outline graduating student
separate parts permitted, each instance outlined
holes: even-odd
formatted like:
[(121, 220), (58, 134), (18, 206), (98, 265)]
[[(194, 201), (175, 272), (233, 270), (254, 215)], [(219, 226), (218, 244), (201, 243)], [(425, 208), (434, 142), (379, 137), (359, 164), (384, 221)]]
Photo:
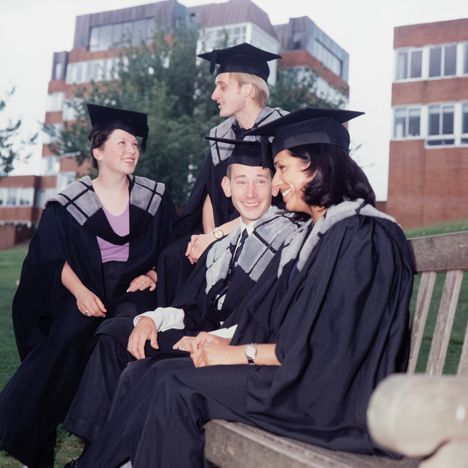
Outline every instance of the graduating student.
[(204, 425), (209, 419), (220, 418), (250, 424), (278, 434), (332, 449), (369, 453), (378, 451), (367, 432), (366, 409), (369, 398), (377, 383), (389, 374), (404, 371), (409, 351), (408, 311), (413, 275), (410, 251), (402, 230), (393, 219), (373, 208), (375, 197), (366, 177), (349, 155), (349, 135), (342, 123), (360, 114), (341, 110), (305, 109), (290, 114), (256, 131), (265, 136), (273, 136), (273, 152), (276, 171), (272, 187), (281, 193), (288, 210), (300, 211), (310, 216), (310, 223), (295, 234), (292, 242), (278, 253), (243, 303), (233, 312), (224, 325), (238, 324), (235, 334), (228, 345), (216, 337), (183, 338), (177, 347), (191, 349), (191, 359), (183, 358), (156, 362), (116, 406), (107, 425), (80, 463), (79, 467), (114, 467), (129, 459), (134, 467), (203, 466)]
[(93, 180), (86, 176), (73, 183), (56, 196), (49, 199), (23, 265), (20, 282), (13, 301), (13, 322), (21, 364), (0, 394), (0, 447), (30, 467), (52, 467), (56, 426), (63, 420), (74, 395), (86, 355), (86, 344), (104, 318), (119, 316), (133, 317), (141, 311), (155, 306), (155, 266), (160, 252), (171, 239), (171, 226), (175, 218), (175, 210), (163, 183), (133, 175), (140, 155), (139, 136), (143, 149), (148, 135), (147, 115), (143, 113), (89, 104), (88, 109), (92, 127), (90, 134), (91, 154), (98, 170), (98, 176)]
[[(221, 183), (225, 196), (231, 198), (241, 217), (240, 225), (234, 232), (215, 243), (202, 258), (172, 306), (143, 313), (135, 318), (136, 325), (133, 329), (133, 319), (121, 318), (105, 321), (97, 331), (98, 340), (85, 369), (79, 388), (64, 424), (65, 428), (90, 443), (96, 438), (107, 419), (111, 402), (120, 374), (130, 360), (155, 354), (155, 360), (182, 353), (171, 351), (174, 344), (186, 334), (195, 334), (202, 330), (209, 331), (218, 329), (253, 286), (282, 244), (302, 223), (296, 214), (284, 212), (275, 207), (271, 207), (273, 167), (270, 160), (263, 161), (258, 142), (240, 142), (234, 149), (228, 163), (227, 172)], [(143, 373), (145, 366), (152, 364), (149, 360), (134, 368)]]
[[(218, 141), (211, 145), (210, 152), (201, 168), (196, 181), (182, 215), (175, 224), (175, 230), (182, 238), (165, 251), (157, 269), (168, 273), (161, 274), (158, 283), (158, 305), (167, 306), (172, 303), (193, 269), (191, 265), (197, 261), (208, 245), (237, 228), (239, 221), (239, 213), (233, 205), (230, 198), (226, 197), (221, 189), (221, 182), (226, 173), (227, 164), (233, 148), (232, 144)], [(211, 98), (218, 103), (220, 116), (227, 119), (210, 131), (210, 137), (243, 140), (247, 130), (270, 122), (285, 114), (283, 110), (266, 106), (269, 95), (267, 80), (270, 72), (268, 62), (281, 57), (245, 43), (228, 48), (215, 50), (199, 55), (202, 59), (209, 60), (212, 73), (218, 65), (216, 72), (216, 86)], [(252, 140), (255, 136), (245, 137)]]

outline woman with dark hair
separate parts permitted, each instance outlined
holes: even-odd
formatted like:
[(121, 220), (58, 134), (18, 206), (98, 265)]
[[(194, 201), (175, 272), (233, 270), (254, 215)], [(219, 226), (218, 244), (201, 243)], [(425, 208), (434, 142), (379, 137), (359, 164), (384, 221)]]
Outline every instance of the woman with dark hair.
[(142, 137), (142, 148), (148, 135), (147, 116), (142, 113), (88, 104), (92, 128), (90, 133), (91, 155), (99, 172), (93, 181), (87, 176), (73, 183), (48, 201), (24, 262), (19, 285), (13, 301), (13, 321), (18, 350), (22, 362), (0, 394), (0, 447), (30, 467), (52, 467), (56, 428), (67, 412), (80, 378), (81, 369), (87, 356), (89, 339), (104, 318), (119, 316), (133, 316), (156, 306), (155, 292), (156, 274), (154, 270), (159, 253), (170, 240), (175, 211), (164, 184), (133, 175), (140, 155), (140, 145), (136, 136)]
[(136, 384), (130, 387), (124, 371), (114, 403), (114, 410), (105, 428), (80, 461), (79, 467), (114, 467), (130, 459), (134, 468), (173, 466), (203, 466), (203, 426), (208, 420), (218, 418), (250, 424), (278, 434), (332, 449), (371, 453), (379, 451), (368, 435), (366, 423), (366, 408), (372, 390), (386, 375), (405, 370), (409, 350), (408, 309), (412, 286), (412, 264), (407, 242), (402, 231), (393, 219), (373, 208), (375, 197), (365, 175), (348, 154), (349, 135), (342, 123), (360, 114), (343, 110), (304, 109), (290, 114), (258, 129), (254, 133), (267, 137), (273, 136), (272, 149), (276, 171), (273, 181), (273, 190), (281, 193), (287, 209), (307, 214), (311, 219), (276, 256), (249, 294), (225, 322), (224, 327), (238, 326), (232, 339), (228, 341), (207, 334), (183, 338), (175, 347), (190, 352), (190, 357), (155, 363)]

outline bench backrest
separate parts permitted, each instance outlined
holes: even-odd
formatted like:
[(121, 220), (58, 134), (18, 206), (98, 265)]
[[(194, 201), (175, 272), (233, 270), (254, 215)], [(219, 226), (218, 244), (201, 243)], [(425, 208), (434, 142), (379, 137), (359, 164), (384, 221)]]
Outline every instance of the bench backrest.
[[(441, 375), (444, 368), (456, 313), (459, 305), (460, 292), (464, 276), (466, 276), (464, 288), (468, 287), (467, 283), (468, 273), (464, 274), (468, 269), (468, 231), (456, 233), (410, 239), (413, 251), (417, 271), (421, 275), (412, 324), (410, 361), (408, 369), (409, 374), (415, 373), (417, 363), (420, 352), (427, 320), (433, 297), (437, 276), (445, 274), (445, 278), (439, 306), (425, 373), (432, 375)], [(468, 376), (468, 326), (466, 322), (468, 314), (468, 304), (463, 304), (464, 310), (458, 312), (463, 314), (461, 325), (464, 329), (464, 336), (457, 373), (459, 375)]]

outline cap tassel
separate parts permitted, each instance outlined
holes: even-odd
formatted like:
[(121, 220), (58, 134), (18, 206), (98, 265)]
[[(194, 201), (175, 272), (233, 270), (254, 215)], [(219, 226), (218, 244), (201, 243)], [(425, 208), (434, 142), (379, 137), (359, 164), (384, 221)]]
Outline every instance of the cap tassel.
[(260, 139), (261, 150), (262, 166), (265, 167), (271, 167), (268, 163), (271, 158), (271, 144), (268, 137), (266, 136), (261, 136)]

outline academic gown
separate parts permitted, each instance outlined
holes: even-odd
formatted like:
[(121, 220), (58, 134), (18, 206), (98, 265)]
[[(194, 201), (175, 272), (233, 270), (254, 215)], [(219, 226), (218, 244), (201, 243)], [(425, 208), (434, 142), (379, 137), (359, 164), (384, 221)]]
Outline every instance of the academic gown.
[[(108, 317), (123, 315), (133, 316), (156, 305), (155, 293), (148, 290), (125, 293), (131, 280), (155, 266), (159, 253), (171, 239), (171, 228), (175, 215), (173, 204), (164, 186), (144, 178), (131, 176), (129, 180), (130, 200), (129, 210), (130, 232), (128, 236), (121, 237), (114, 233), (94, 193), (89, 177), (83, 178), (47, 204), (23, 265), (20, 282), (13, 301), (13, 322), (21, 364), (0, 394), (0, 448), (8, 452), (30, 467), (36, 466), (43, 450), (58, 424), (64, 417), (78, 385), (81, 369), (87, 355), (86, 343), (103, 319), (85, 316), (79, 312), (74, 296), (61, 284), (62, 265), (67, 262), (86, 287), (95, 293), (105, 304)], [(124, 263), (120, 263), (119, 276), (105, 284), (103, 276), (106, 264), (102, 264), (97, 238), (96, 235), (116, 244), (129, 242), (129, 259)], [(74, 201), (73, 191), (86, 201), (79, 206)]]
[(100, 436), (85, 454), (80, 467), (112, 467), (130, 458), (134, 468), (172, 466), (203, 466), (203, 424), (214, 417), (247, 423), (284, 436), (332, 449), (363, 453), (380, 453), (368, 435), (366, 421), (366, 408), (373, 389), (388, 374), (405, 371), (409, 352), (409, 303), (412, 289), (413, 267), (408, 244), (398, 224), (388, 220), (357, 215), (338, 222), (322, 235), (301, 269), (297, 270), (295, 261), (288, 263), (277, 280), (279, 257), (270, 265), (245, 303), (241, 314), (234, 312), (227, 321), (239, 324), (232, 344), (275, 343), (277, 357), (282, 366), (212, 366), (195, 369), (188, 358), (156, 363), (118, 406)]
[[(279, 216), (279, 211), (271, 209), (258, 224), (247, 240), (237, 266), (227, 267), (231, 262), (240, 234), (239, 229), (227, 238), (214, 244), (204, 253), (185, 286), (171, 306), (184, 310), (184, 329), (170, 330), (158, 333), (158, 350), (153, 349), (147, 341), (144, 354), (150, 359), (134, 362), (134, 358), (126, 350), (129, 336), (133, 329), (133, 319), (122, 317), (107, 321), (98, 328), (95, 339), (96, 344), (88, 361), (77, 392), (64, 423), (64, 428), (88, 442), (94, 440), (100, 432), (108, 417), (111, 404), (122, 371), (127, 373), (124, 379), (128, 380), (128, 385), (134, 385), (145, 371), (146, 367), (159, 360), (178, 357), (186, 353), (171, 349), (173, 345), (185, 335), (195, 335), (201, 331), (211, 331), (219, 328), (254, 286), (260, 273), (283, 244), (302, 224), (302, 220), (290, 214)], [(207, 274), (208, 268), (220, 269), (215, 273)], [(257, 256), (251, 255), (254, 250)]]

